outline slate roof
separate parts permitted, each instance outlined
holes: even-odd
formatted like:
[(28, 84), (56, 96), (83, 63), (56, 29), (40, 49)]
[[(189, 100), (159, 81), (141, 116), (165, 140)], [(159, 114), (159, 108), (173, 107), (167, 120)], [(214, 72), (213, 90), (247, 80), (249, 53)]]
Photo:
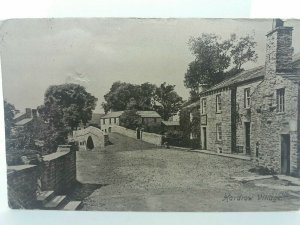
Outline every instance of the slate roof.
[(280, 76), (284, 78), (292, 81), (298, 83), (300, 83), (300, 69), (299, 69), (294, 72), (296, 73), (286, 74), (279, 74)]
[(21, 111), (19, 112), (18, 112), (15, 114), (13, 119), (16, 119), (20, 116), (26, 113), (22, 111)]
[(162, 125), (163, 124), (166, 126), (179, 126), (179, 124), (180, 126), (179, 121), (162, 121)]
[(300, 53), (298, 53), (294, 55), (293, 58), (293, 66), (296, 66), (298, 69), (300, 67), (300, 63), (299, 65), (300, 61)]
[(105, 115), (100, 118), (116, 118), (120, 117), (123, 113), (125, 111), (114, 111), (116, 112), (112, 112)]
[(15, 123), (16, 126), (22, 126), (33, 120), (33, 118), (26, 118), (22, 120)]
[(220, 89), (236, 84), (243, 82), (247, 82), (248, 81), (257, 79), (261, 78), (261, 79), (263, 78), (265, 73), (265, 69), (264, 66), (260, 66), (252, 69), (246, 70), (232, 77), (228, 78), (205, 91), (201, 93), (206, 93), (212, 91)]
[(143, 118), (160, 118), (161, 116), (155, 111), (137, 111), (137, 114), (141, 116)]
[[(239, 84), (243, 82), (247, 82), (253, 80), (263, 79), (263, 78), (265, 74), (265, 68), (264, 66), (260, 66), (247, 70), (243, 71), (232, 77), (228, 78), (205, 91), (204, 91), (200, 94), (203, 94), (212, 91)], [(283, 74), (278, 74), (285, 78), (288, 79), (295, 81), (300, 82), (300, 71), (297, 66), (300, 62), (300, 53), (298, 53), (293, 56), (293, 66), (295, 66), (296, 67), (291, 75)]]

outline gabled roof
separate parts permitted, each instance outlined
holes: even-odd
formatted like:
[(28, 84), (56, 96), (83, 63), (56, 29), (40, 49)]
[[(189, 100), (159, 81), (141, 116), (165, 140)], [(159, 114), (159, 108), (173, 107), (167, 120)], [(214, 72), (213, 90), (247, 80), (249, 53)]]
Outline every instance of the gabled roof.
[(34, 119), (32, 118), (26, 118), (22, 120), (15, 123), (16, 126), (22, 126), (28, 123)]
[(105, 115), (100, 118), (116, 118), (120, 117), (123, 113), (125, 111), (114, 111), (116, 112), (112, 112)]
[(263, 79), (265, 73), (265, 69), (264, 66), (260, 66), (252, 69), (246, 70), (237, 74), (237, 75), (231, 77), (219, 83), (205, 91), (200, 94), (205, 93), (216, 90), (231, 86), (232, 85), (238, 84), (242, 82), (246, 82), (251, 80), (260, 79), (260, 78)]
[(300, 69), (297, 69), (297, 70), (290, 74), (279, 74), (280, 76), (284, 78), (292, 81), (298, 83), (300, 83)]
[(24, 111), (20, 111), (16, 113), (15, 114), (13, 119), (16, 119), (21, 116), (25, 114), (25, 112)]
[(143, 118), (160, 118), (161, 116), (155, 111), (137, 111), (137, 114), (141, 116)]
[[(209, 93), (207, 92), (213, 91), (227, 87), (238, 84), (255, 80), (263, 79), (265, 75), (265, 68), (264, 66), (260, 66), (252, 69), (246, 70), (239, 73), (219, 83), (205, 91), (201, 92), (200, 94)], [(293, 55), (293, 66), (296, 66), (293, 72), (294, 75), (292, 75), (278, 74), (285, 78), (295, 81), (300, 81), (300, 79), (299, 74), (300, 76), (299, 69), (296, 67), (300, 62), (300, 53), (296, 53), (298, 54)]]
[(179, 121), (162, 121), (162, 125), (163, 124), (166, 126), (179, 126), (180, 125)]

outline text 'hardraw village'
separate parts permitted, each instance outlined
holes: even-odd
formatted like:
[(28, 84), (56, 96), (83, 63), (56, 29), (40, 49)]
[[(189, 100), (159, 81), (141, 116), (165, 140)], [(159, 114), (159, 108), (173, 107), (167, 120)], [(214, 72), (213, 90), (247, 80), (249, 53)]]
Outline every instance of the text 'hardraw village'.
[(0, 29), (0, 47), (3, 79), (8, 193), (9, 207), (16, 209), (95, 210), (116, 211), (273, 211), (298, 210), (300, 206), (300, 56), (300, 21), (290, 20), (169, 19), (33, 19), (3, 21)]

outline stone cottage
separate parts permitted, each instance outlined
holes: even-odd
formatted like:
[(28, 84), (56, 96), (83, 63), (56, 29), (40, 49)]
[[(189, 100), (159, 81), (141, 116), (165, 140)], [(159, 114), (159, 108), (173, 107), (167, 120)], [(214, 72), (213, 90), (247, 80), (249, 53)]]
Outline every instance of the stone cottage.
[[(101, 123), (101, 130), (105, 132), (111, 132), (111, 127), (114, 125), (120, 125), (120, 117), (123, 113), (125, 111), (115, 111), (117, 112), (112, 112), (107, 114), (100, 119)], [(160, 125), (162, 120), (161, 121), (161, 117), (157, 112), (153, 111), (137, 111), (138, 116), (139, 114), (140, 119), (140, 123), (144, 125)]]
[(257, 67), (240, 73), (220, 83), (201, 93), (200, 100), (200, 118), (201, 148), (207, 150), (222, 153), (232, 153), (248, 155), (260, 166), (266, 167), (273, 170), (278, 173), (300, 176), (300, 159), (298, 156), (299, 148), (300, 132), (299, 128), (300, 122), (299, 118), (300, 96), (299, 86), (300, 76), (300, 56), (293, 55), (292, 38), (292, 32), (293, 28), (285, 26), (281, 20), (276, 20), (272, 29), (267, 35), (267, 42), (265, 66)]
[(110, 132), (112, 125), (119, 125), (120, 123), (120, 117), (123, 113), (125, 111), (118, 111), (114, 112), (111, 112), (105, 115), (100, 118), (100, 126), (102, 131), (105, 132)]

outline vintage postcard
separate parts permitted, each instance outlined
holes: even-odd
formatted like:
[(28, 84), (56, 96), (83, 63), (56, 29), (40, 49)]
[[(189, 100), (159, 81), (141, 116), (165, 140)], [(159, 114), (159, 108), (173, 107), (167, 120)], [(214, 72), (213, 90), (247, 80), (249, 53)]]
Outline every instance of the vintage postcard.
[(4, 102), (8, 200), (9, 206), (14, 209), (77, 210), (94, 211), (213, 211), (294, 211), (300, 208), (300, 21), (276, 19), (150, 19), (132, 18), (65, 18), (61, 19), (13, 19), (0, 22), (0, 48)]

